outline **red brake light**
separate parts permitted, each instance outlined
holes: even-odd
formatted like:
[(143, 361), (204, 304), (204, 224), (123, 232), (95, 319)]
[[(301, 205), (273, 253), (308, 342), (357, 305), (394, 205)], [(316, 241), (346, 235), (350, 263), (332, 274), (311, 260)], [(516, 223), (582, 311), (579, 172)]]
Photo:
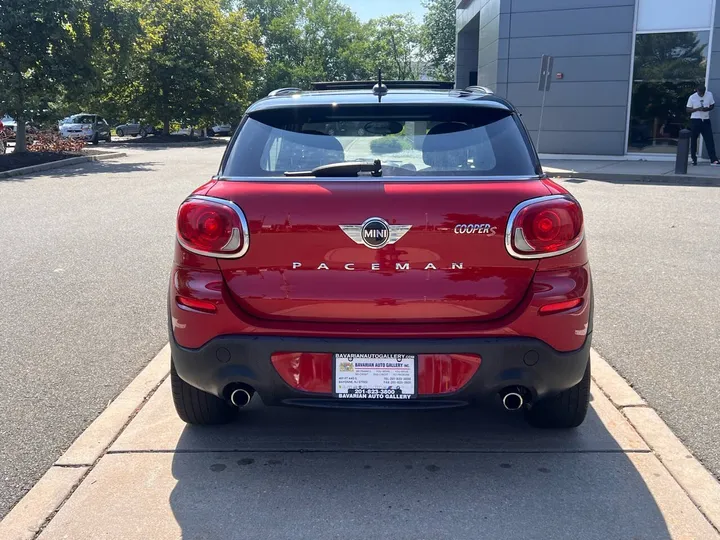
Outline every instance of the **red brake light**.
[(577, 201), (568, 195), (554, 195), (525, 201), (516, 207), (511, 214), (506, 233), (506, 246), (510, 254), (517, 258), (541, 258), (563, 254), (575, 249), (582, 242), (584, 234), (582, 209)]
[(180, 244), (189, 251), (202, 255), (223, 258), (237, 258), (245, 254), (249, 248), (249, 240), (247, 222), (240, 208), (232, 202), (216, 198), (201, 196), (192, 196), (180, 206), (177, 218), (177, 237)]

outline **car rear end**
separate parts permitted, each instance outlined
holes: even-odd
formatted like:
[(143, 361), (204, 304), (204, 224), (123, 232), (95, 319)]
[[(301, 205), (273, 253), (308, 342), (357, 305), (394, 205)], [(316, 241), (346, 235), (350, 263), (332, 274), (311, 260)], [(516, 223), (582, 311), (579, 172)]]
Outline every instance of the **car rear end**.
[[(451, 407), (498, 394), (508, 409), (524, 408), (532, 424), (572, 428), (584, 419), (589, 393), (589, 352), (592, 327), (592, 291), (580, 204), (562, 188), (544, 177), (530, 139), (511, 105), (482, 91), (450, 92), (391, 90), (379, 96), (368, 91), (276, 95), (251, 107), (226, 152), (218, 175), (188, 198), (178, 210), (178, 239), (169, 296), (170, 328), (176, 408), (185, 421), (200, 423), (226, 421), (257, 392), (266, 404), (348, 407)], [(344, 133), (328, 134), (340, 121), (346, 127)]]
[(96, 134), (96, 117), (93, 115), (85, 114), (81, 114), (69, 118), (66, 123), (62, 123), (59, 127), (59, 132), (62, 137), (90, 141), (94, 139)]

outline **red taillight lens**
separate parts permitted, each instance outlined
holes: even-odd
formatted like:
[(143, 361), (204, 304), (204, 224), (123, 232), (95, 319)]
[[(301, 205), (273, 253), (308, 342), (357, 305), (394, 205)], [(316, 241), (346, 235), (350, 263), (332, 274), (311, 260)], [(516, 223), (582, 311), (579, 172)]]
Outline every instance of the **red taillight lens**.
[(576, 298), (574, 299), (545, 305), (539, 308), (539, 314), (544, 315), (548, 315), (561, 312), (566, 311), (580, 307), (583, 303), (583, 298)]
[(233, 202), (202, 196), (196, 196), (188, 199), (179, 208), (177, 219), (177, 230), (178, 240), (183, 247), (195, 253), (215, 257), (231, 258), (243, 256), (249, 247), (248, 226), (242, 211)]
[(184, 307), (198, 311), (209, 313), (215, 313), (217, 309), (216, 305), (212, 302), (204, 300), (200, 300), (192, 298), (180, 296), (176, 296), (176, 300), (178, 304)]
[(531, 200), (520, 204), (513, 212), (511, 216), (506, 236), (506, 243), (509, 253), (518, 258), (541, 258), (566, 253), (577, 247), (583, 241), (583, 217), (582, 210), (578, 202), (570, 196), (556, 195)]

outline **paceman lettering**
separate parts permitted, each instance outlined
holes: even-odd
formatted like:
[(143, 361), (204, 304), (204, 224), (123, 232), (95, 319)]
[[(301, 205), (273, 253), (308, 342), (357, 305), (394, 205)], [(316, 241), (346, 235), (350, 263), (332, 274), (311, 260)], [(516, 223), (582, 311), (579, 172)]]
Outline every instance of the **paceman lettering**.
[[(352, 271), (359, 270), (382, 271), (387, 271), (389, 267), (382, 268), (380, 263), (372, 263), (369, 265), (358, 265), (355, 263), (348, 263), (336, 266), (323, 263), (316, 265), (304, 265), (299, 262), (292, 262), (292, 270), (311, 268), (317, 270), (339, 270)], [(450, 267), (439, 267), (433, 263), (428, 263), (424, 266), (420, 265), (412, 265), (406, 262), (397, 262), (394, 269), (397, 271), (422, 270), (434, 271), (437, 270), (464, 270), (464, 263), (460, 262), (455, 262), (451, 263)]]

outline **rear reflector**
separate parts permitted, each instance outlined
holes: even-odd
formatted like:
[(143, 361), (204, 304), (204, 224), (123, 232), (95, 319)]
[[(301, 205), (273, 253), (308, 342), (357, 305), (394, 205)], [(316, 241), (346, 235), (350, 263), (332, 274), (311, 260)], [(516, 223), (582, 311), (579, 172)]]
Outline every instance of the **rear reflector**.
[(179, 209), (177, 219), (177, 237), (180, 244), (186, 249), (196, 254), (219, 258), (237, 258), (243, 256), (249, 248), (249, 233), (246, 219), (240, 208), (231, 201), (205, 196), (192, 196), (182, 203)]
[(524, 201), (514, 209), (509, 220), (505, 238), (507, 250), (513, 257), (523, 259), (535, 259), (549, 257), (567, 253), (580, 245), (584, 236), (582, 209), (577, 201), (569, 195), (553, 195)]
[(420, 354), (418, 360), (418, 395), (433, 395), (453, 393), (464, 387), (477, 371), (481, 363), (481, 359), (478, 355), (464, 354)]
[(332, 394), (332, 353), (318, 353), (296, 352), (294, 353), (276, 353), (271, 355), (271, 361), (278, 373), (289, 386), (305, 392)]
[(555, 303), (545, 305), (539, 308), (539, 315), (546, 315), (553, 314), (577, 308), (581, 306), (583, 302), (583, 298), (576, 298), (571, 300)]
[(207, 313), (214, 313), (218, 310), (215, 304), (209, 301), (201, 300), (185, 297), (180, 296), (176, 296), (176, 300), (178, 305), (191, 309)]

